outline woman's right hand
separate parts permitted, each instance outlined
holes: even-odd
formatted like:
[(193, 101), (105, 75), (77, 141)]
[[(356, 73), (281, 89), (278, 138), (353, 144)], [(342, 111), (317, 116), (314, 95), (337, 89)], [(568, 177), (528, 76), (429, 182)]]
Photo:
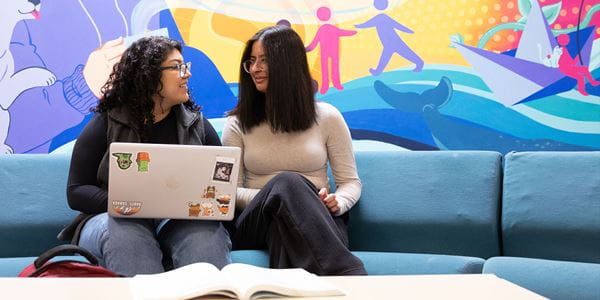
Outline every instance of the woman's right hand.
[(330, 212), (332, 214), (333, 214), (337, 213), (340, 209), (338, 202), (337, 202), (335, 193), (328, 193), (328, 189), (327, 188), (323, 188), (318, 192), (319, 197), (323, 202)]

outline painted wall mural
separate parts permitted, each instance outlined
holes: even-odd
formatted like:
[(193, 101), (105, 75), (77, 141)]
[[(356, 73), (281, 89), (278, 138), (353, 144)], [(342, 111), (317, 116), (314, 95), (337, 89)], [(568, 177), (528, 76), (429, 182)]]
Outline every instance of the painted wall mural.
[(100, 89), (114, 64), (129, 43), (137, 37), (157, 32), (185, 42), (184, 58), (194, 66), (190, 85), (193, 97), (219, 132), (224, 122), (223, 115), (236, 104), (239, 59), (245, 41), (260, 28), (276, 24), (292, 27), (304, 40), (319, 100), (331, 103), (343, 113), (358, 149), (458, 150), (493, 150), (501, 152), (534, 150), (600, 150), (600, 0), (349, 0), (345, 1), (309, 0), (122, 0), (104, 1), (82, 0), (12, 0), (5, 3), (0, 13), (0, 153), (41, 153), (67, 151), (91, 116), (90, 109), (100, 101)]

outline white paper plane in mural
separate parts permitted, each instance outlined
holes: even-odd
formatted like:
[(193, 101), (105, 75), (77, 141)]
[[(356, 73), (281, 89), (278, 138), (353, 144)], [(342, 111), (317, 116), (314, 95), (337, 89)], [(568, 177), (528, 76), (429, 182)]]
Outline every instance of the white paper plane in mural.
[[(516, 51), (510, 51), (506, 53), (497, 53), (465, 45), (458, 42), (452, 42), (462, 55), (474, 68), (493, 92), (497, 100), (508, 106), (558, 93), (572, 88), (576, 78), (579, 92), (586, 96), (584, 76), (593, 85), (597, 85), (598, 81), (594, 80), (589, 73), (587, 66), (589, 62), (593, 41), (593, 27), (588, 27), (571, 35), (579, 34), (579, 48), (574, 38), (570, 39), (573, 45), (569, 45), (569, 38), (565, 35), (566, 44), (559, 45), (550, 28), (537, 1), (531, 1), (532, 7)], [(547, 56), (560, 51), (556, 49), (563, 49), (559, 55), (566, 56), (563, 61), (574, 63), (581, 58), (584, 64), (578, 66), (565, 64), (561, 66), (548, 65)]]

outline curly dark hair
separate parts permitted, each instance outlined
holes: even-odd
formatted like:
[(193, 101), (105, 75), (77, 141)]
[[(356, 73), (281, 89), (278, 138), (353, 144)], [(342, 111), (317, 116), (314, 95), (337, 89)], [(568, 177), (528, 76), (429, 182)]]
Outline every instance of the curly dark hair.
[[(153, 113), (154, 105), (153, 96), (162, 90), (161, 78), (162, 74), (160, 67), (163, 62), (173, 50), (183, 51), (181, 43), (175, 40), (159, 36), (140, 38), (126, 49), (119, 62), (115, 64), (108, 80), (102, 89), (103, 96), (98, 105), (93, 111), (98, 112), (107, 112), (113, 108), (124, 107), (128, 113), (132, 123), (139, 131), (143, 140), (146, 136), (148, 126), (154, 123), (154, 117)], [(198, 112), (199, 108), (191, 98), (183, 104), (188, 108)]]

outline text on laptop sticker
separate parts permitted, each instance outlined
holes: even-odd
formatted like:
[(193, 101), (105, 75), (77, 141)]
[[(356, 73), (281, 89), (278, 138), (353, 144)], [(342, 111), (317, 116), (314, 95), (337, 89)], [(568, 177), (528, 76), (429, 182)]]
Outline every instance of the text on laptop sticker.
[(126, 216), (133, 215), (137, 213), (141, 210), (142, 204), (141, 202), (127, 201), (112, 201), (111, 204), (114, 211), (118, 214)]

